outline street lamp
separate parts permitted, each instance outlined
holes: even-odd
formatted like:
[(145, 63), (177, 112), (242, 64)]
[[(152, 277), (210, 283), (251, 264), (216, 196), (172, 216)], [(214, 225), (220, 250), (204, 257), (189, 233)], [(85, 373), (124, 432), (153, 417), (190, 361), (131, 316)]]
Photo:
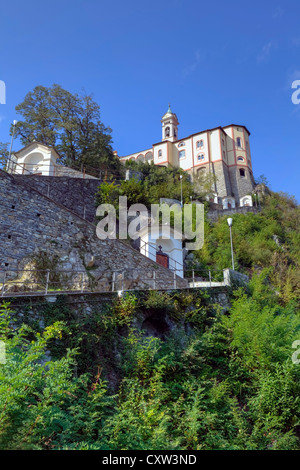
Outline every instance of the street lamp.
[(230, 234), (231, 250), (232, 264), (232, 268), (234, 272), (234, 260), (233, 251), (232, 234), (232, 229), (231, 231), (232, 224), (232, 220), (233, 222), (232, 218), (228, 218), (227, 220), (228, 226), (229, 224)]
[(13, 130), (11, 142), (10, 147), (9, 155), (8, 159), (7, 170), (10, 167), (11, 157), (12, 148), (14, 136), (15, 131), (15, 127), (17, 123), (17, 122), (15, 119), (13, 122)]
[(181, 175), (180, 174), (181, 188), (181, 207), (183, 207), (183, 201), (182, 186), (182, 180), (183, 176)]

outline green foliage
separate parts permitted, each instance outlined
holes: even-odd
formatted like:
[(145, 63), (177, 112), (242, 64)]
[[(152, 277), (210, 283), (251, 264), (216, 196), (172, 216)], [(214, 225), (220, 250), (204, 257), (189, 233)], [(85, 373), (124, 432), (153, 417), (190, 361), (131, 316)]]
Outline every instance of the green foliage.
[[(283, 194), (267, 196), (261, 213), (233, 216), (234, 251), (239, 268), (252, 276), (248, 288), (232, 288), (229, 307), (223, 314), (220, 306), (213, 303), (208, 291), (157, 292), (129, 293), (108, 302), (95, 302), (95, 307), (87, 313), (84, 304), (73, 309), (63, 296), (53, 304), (46, 303), (38, 308), (44, 324), (32, 319), (32, 304), (24, 316), (25, 324), (20, 326), (8, 304), (4, 304), (0, 311), (0, 339), (6, 343), (7, 363), (0, 365), (0, 449), (194, 450), (300, 450), (299, 432), (300, 408), (300, 366), (292, 362), (293, 343), (300, 338), (299, 295), (299, 214), (297, 205)], [(204, 266), (221, 269), (230, 265), (230, 240), (226, 219), (221, 219), (213, 226), (205, 221), (207, 235), (204, 248), (196, 255)], [(169, 325), (169, 330), (157, 338), (147, 326), (158, 319)], [(103, 202), (109, 200), (117, 187), (107, 184), (102, 192)], [(125, 187), (133, 191), (136, 181)]]
[(0, 142), (0, 166), (2, 170), (5, 169), (5, 164), (9, 155), (9, 145), (8, 143), (4, 143)]
[[(300, 368), (291, 361), (293, 340), (300, 338), (300, 320), (293, 303), (283, 307), (276, 302), (266, 274), (254, 278), (246, 294), (242, 289), (235, 290), (229, 316), (218, 312), (204, 293), (152, 293), (136, 296), (129, 294), (96, 308), (92, 314), (74, 313), (63, 300), (43, 308), (45, 327), (38, 333), (29, 326), (16, 327), (10, 323), (13, 315), (8, 305), (3, 305), (1, 312), (0, 332), (7, 344), (7, 363), (0, 366), (0, 418), (1, 422), (0, 449), (75, 449), (213, 450), (300, 449), (297, 431), (300, 415), (299, 396)], [(136, 319), (144, 312), (166, 315), (177, 326), (162, 340), (136, 328)], [(108, 388), (105, 377), (118, 376), (114, 389)], [(46, 351), (50, 352), (52, 358), (46, 357)]]
[(119, 325), (121, 326), (125, 325), (129, 325), (133, 318), (134, 313), (136, 312), (137, 306), (137, 299), (134, 294), (126, 293), (122, 297), (118, 299), (114, 306), (115, 325)]
[(111, 144), (111, 130), (103, 125), (100, 118), (100, 108), (90, 95), (85, 95), (72, 94), (68, 91), (63, 89), (60, 85), (55, 84), (50, 87), (37, 86), (27, 94), (22, 102), (15, 107), (20, 117), (16, 126), (16, 136), (21, 139), (22, 144), (26, 145), (35, 140), (56, 148), (61, 157), (60, 162), (72, 168), (80, 169), (82, 165), (97, 168), (109, 168), (113, 170), (119, 170), (121, 163), (113, 154)]
[(211, 188), (212, 182), (210, 176), (201, 181), (197, 181), (197, 184), (192, 184), (188, 174), (180, 169), (161, 166), (146, 163), (127, 161), (126, 166), (141, 173), (142, 180), (138, 181), (135, 177), (127, 181), (123, 181), (118, 185), (114, 182), (101, 184), (97, 194), (97, 204), (108, 203), (113, 205), (117, 209), (119, 196), (127, 196), (129, 206), (136, 203), (140, 203), (149, 208), (151, 204), (160, 204), (160, 198), (169, 198), (181, 201), (181, 186), (183, 203), (190, 203), (191, 198), (205, 201), (205, 196), (211, 192)]
[(51, 449), (62, 448), (71, 442), (79, 442), (85, 439), (92, 441), (98, 438), (102, 417), (108, 415), (112, 400), (106, 395), (106, 386), (99, 375), (93, 385), (86, 374), (77, 379), (74, 376), (74, 364), (76, 351), (67, 350), (66, 355), (57, 360), (48, 360), (47, 355), (47, 350), (50, 340), (62, 338), (63, 323), (57, 322), (45, 328), (43, 334), (35, 333), (34, 339), (30, 339), (34, 333), (29, 327), (23, 326), (17, 329), (13, 328), (7, 331), (11, 313), (7, 305), (3, 305), (1, 312), (1, 324), (5, 323), (6, 363), (0, 365), (0, 448), (4, 450)]
[(100, 185), (96, 194), (97, 204), (97, 205), (106, 204), (112, 204), (115, 208), (118, 207), (120, 192), (119, 184), (118, 186), (114, 181), (112, 182), (104, 182)]
[[(274, 193), (264, 199), (262, 209), (259, 213), (237, 214), (232, 215), (233, 220), (232, 231), (235, 268), (240, 271), (250, 275), (257, 270), (269, 269), (268, 278), (277, 292), (280, 300), (284, 303), (288, 303), (292, 300), (299, 299), (300, 287), (300, 269), (299, 262), (300, 258), (299, 241), (300, 211), (293, 198), (287, 196), (280, 193)], [(195, 254), (198, 261), (204, 266), (213, 268), (219, 271), (231, 265), (231, 255), (229, 231), (226, 217), (221, 217), (214, 225), (206, 221), (205, 226), (204, 247)]]

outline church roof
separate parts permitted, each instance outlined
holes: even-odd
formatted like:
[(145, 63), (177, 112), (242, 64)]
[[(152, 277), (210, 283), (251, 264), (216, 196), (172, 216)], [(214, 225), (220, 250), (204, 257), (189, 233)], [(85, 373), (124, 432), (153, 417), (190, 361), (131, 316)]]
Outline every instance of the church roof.
[(41, 142), (37, 141), (32, 141), (25, 146), (19, 150), (14, 152), (15, 153), (13, 154), (17, 156), (27, 150), (31, 147), (37, 146), (41, 146), (43, 147), (51, 150), (56, 154), (57, 158), (58, 158), (62, 157), (60, 155), (55, 148), (47, 145)]

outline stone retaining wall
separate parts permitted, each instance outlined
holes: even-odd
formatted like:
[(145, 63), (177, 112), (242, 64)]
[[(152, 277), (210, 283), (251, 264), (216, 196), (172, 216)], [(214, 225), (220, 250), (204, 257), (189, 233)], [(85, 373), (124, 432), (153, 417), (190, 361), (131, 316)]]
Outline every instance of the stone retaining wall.
[(101, 183), (100, 179), (77, 178), (66, 176), (48, 176), (26, 175), (14, 175), (14, 177), (22, 182), (27, 184), (40, 192), (46, 196), (63, 205), (74, 212), (81, 217), (91, 222), (94, 222), (96, 209), (95, 196), (98, 187)]
[[(126, 289), (134, 288), (134, 286), (153, 285), (153, 276), (155, 271), (157, 288), (172, 288), (174, 284), (174, 278), (172, 272), (140, 254), (124, 241), (116, 240), (99, 240), (96, 235), (96, 227), (79, 216), (74, 212), (48, 198), (42, 193), (26, 184), (24, 180), (8, 174), (0, 169), (0, 198), (1, 203), (0, 220), (0, 270), (23, 269), (27, 266), (32, 266), (32, 256), (40, 257), (46, 254), (49, 258), (58, 260), (57, 269), (62, 270), (86, 271), (88, 278), (93, 280), (96, 288), (98, 282), (102, 283), (106, 273), (113, 271), (126, 271), (131, 273), (131, 279), (127, 279)], [(187, 285), (187, 281), (177, 277), (178, 287), (183, 287)]]
[(245, 214), (249, 212), (258, 213), (259, 209), (253, 206), (241, 206), (243, 207), (239, 207), (228, 209), (212, 210), (208, 211), (207, 215), (208, 219), (212, 221), (212, 222), (216, 221), (219, 217), (228, 216), (228, 217), (237, 213)]

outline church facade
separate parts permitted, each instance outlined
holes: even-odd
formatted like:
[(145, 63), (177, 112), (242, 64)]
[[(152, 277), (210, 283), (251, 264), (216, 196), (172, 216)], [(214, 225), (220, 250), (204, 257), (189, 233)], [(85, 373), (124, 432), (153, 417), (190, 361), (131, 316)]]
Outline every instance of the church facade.
[(176, 114), (172, 112), (170, 107), (161, 119), (162, 129), (162, 140), (146, 150), (128, 155), (119, 159), (124, 163), (128, 160), (133, 160), (180, 168), (189, 173), (192, 179), (211, 173), (214, 177), (213, 190), (215, 202), (222, 205), (224, 209), (233, 208), (245, 205), (252, 205), (252, 193), (255, 185), (253, 176), (250, 145), (250, 132), (244, 125), (236, 124), (231, 124), (227, 126), (203, 130), (183, 138), (178, 138), (178, 130), (179, 122)]

